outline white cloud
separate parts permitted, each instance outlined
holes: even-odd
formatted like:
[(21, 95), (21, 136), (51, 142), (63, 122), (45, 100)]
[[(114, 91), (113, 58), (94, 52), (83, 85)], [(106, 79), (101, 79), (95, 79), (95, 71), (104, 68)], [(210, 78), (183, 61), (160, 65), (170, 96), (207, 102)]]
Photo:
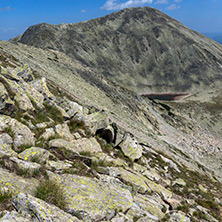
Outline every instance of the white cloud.
[(152, 0), (129, 0), (121, 3), (121, 2), (118, 1), (120, 0), (106, 0), (105, 4), (101, 7), (101, 9), (108, 10), (119, 10), (124, 8), (138, 6), (143, 5), (147, 3), (151, 4), (154, 1)]
[(165, 9), (167, 10), (172, 10), (179, 9), (181, 7), (175, 4), (172, 4)]
[(82, 12), (80, 13), (84, 13), (88, 10), (84, 9), (80, 11)]
[(159, 0), (154, 3), (155, 4), (168, 4), (169, 3), (168, 0)]
[(173, 0), (178, 3), (182, 2), (182, 0)]

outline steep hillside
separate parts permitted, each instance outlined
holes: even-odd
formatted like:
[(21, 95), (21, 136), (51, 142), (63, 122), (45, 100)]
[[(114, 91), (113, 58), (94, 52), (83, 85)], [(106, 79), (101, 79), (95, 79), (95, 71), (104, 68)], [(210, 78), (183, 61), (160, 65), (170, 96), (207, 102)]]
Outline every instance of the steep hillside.
[[(165, 103), (152, 101), (141, 97), (111, 82), (59, 52), (48, 50), (44, 50), (20, 44), (15, 45), (7, 42), (0, 42), (0, 221), (42, 222), (47, 221), (59, 222), (98, 221), (116, 222), (123, 221), (127, 222), (178, 221), (191, 222), (222, 221), (222, 198), (220, 178), (221, 174), (220, 161), (216, 166), (211, 163), (217, 158), (221, 161), (221, 152), (217, 150), (218, 143), (212, 135), (201, 127), (196, 120), (182, 113), (182, 115)], [(205, 161), (204, 157), (209, 157), (210, 162)]]
[(221, 83), (222, 75), (222, 46), (210, 39), (202, 35), (187, 28), (182, 24), (159, 11), (148, 7), (136, 8), (125, 9), (100, 18), (89, 21), (76, 24), (62, 24), (58, 25), (40, 24), (31, 27), (23, 34), (11, 40), (11, 42), (18, 42), (45, 49), (53, 49), (64, 53), (73, 59), (77, 60), (122, 86), (132, 90), (140, 94), (145, 94), (151, 92), (197, 92), (200, 88), (207, 89), (217, 87)]

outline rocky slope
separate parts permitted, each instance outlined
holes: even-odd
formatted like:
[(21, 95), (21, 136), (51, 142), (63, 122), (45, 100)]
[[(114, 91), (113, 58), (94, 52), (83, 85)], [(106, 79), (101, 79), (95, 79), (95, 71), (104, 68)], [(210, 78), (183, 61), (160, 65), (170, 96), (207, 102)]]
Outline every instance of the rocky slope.
[(200, 88), (205, 89), (220, 86), (221, 80), (222, 62), (221, 45), (206, 37), (185, 27), (184, 25), (155, 9), (147, 7), (142, 8), (135, 8), (125, 9), (100, 18), (89, 21), (76, 24), (62, 24), (58, 25), (40, 24), (31, 27), (23, 34), (11, 40), (13, 42), (18, 42), (45, 49), (53, 49), (64, 53), (74, 59), (79, 61), (119, 84), (140, 94), (146, 94), (152, 92), (197, 92)]
[[(0, 84), (1, 88), (0, 119), (0, 181), (1, 185), (0, 198), (0, 221), (140, 221), (221, 221), (221, 185), (210, 170), (210, 166), (198, 164), (194, 162), (213, 150), (204, 150), (207, 140), (216, 149), (209, 135), (206, 141), (201, 133), (201, 128), (172, 110), (165, 104), (147, 100), (140, 97), (129, 91), (121, 92), (121, 87), (106, 83), (108, 87), (103, 87), (104, 78), (98, 86), (88, 83), (73, 71), (72, 77), (66, 79), (69, 69), (61, 69), (62, 62), (68, 62), (69, 58), (62, 54), (50, 51), (45, 51), (25, 46), (1, 42), (1, 69)], [(52, 82), (52, 77), (57, 78), (57, 82), (65, 87), (66, 82), (60, 82), (58, 76), (63, 74), (62, 79), (71, 82), (76, 80), (71, 92), (67, 83), (66, 90)], [(76, 62), (75, 69), (94, 73)], [(22, 64), (22, 60), (29, 60), (33, 70), (28, 65)], [(95, 106), (85, 101), (92, 96), (96, 97), (91, 101)], [(47, 79), (39, 73), (48, 70)], [(117, 90), (116, 94), (112, 95), (113, 86)], [(134, 101), (134, 107), (130, 107), (130, 101)], [(87, 87), (90, 93), (83, 93)], [(70, 62), (70, 69), (75, 65)], [(123, 97), (127, 92), (127, 100)], [(100, 96), (96, 96), (97, 90)], [(184, 144), (180, 144), (183, 138)], [(106, 98), (106, 108), (104, 105)], [(189, 146), (190, 150), (185, 147)]]
[[(211, 69), (213, 78), (209, 83), (203, 71), (203, 78), (198, 77), (198, 81), (207, 84), (205, 90), (197, 88), (198, 93), (180, 101), (171, 102), (152, 100), (126, 88), (99, 72), (96, 63), (89, 66), (87, 57), (82, 61), (75, 59), (70, 55), (43, 45), (39, 48), (19, 43), (0, 42), (0, 221), (109, 221), (113, 222), (176, 221), (222, 221), (222, 196), (221, 187), (222, 175), (221, 106), (221, 88), (211, 86), (210, 82), (222, 83), (215, 68), (216, 72)], [(152, 16), (155, 24), (156, 13), (178, 26), (178, 23), (154, 9), (146, 8), (142, 9), (127, 9), (99, 19), (70, 26), (71, 27), (93, 24), (97, 25), (110, 19), (109, 23), (113, 25), (111, 17), (120, 19), (128, 13), (139, 14), (149, 13), (143, 18)], [(217, 53), (217, 44), (199, 36), (209, 49), (213, 53)], [(186, 29), (188, 33), (193, 33), (193, 39), (197, 41), (199, 35)], [(206, 60), (206, 66), (213, 66), (210, 60)], [(41, 37), (42, 44), (48, 43), (47, 36), (44, 41)], [(65, 29), (70, 25), (59, 25)]]

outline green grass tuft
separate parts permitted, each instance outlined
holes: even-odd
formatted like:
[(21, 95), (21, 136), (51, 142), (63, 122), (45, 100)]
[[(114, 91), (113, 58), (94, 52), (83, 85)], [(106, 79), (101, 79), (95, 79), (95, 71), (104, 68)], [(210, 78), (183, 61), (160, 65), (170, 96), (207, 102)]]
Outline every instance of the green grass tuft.
[(37, 188), (35, 193), (35, 197), (36, 197), (56, 206), (64, 210), (67, 204), (65, 194), (63, 189), (60, 184), (56, 183), (55, 181), (49, 180), (43, 180)]

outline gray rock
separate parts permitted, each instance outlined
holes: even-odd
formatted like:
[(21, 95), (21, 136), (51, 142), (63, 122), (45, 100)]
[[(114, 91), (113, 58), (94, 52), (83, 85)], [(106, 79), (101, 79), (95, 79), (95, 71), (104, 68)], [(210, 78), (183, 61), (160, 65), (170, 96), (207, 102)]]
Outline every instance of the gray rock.
[(48, 88), (47, 84), (46, 79), (47, 78), (43, 77), (42, 78), (31, 82), (31, 85), (39, 92), (45, 97), (43, 98), (47, 98), (45, 99), (49, 98), (53, 99), (54, 97), (54, 96), (50, 91)]
[(18, 158), (19, 158), (26, 161), (32, 161), (42, 164), (46, 163), (48, 161), (50, 154), (50, 152), (45, 149), (44, 149), (37, 147), (32, 147), (28, 149), (27, 149), (21, 153), (19, 155), (18, 153)]
[(133, 219), (129, 218), (125, 215), (122, 213), (118, 213), (112, 220), (111, 218), (111, 222), (133, 222)]
[(44, 221), (51, 222), (59, 222), (63, 221), (70, 222), (75, 222), (79, 221), (77, 218), (66, 213), (64, 211), (57, 207), (49, 204), (28, 194), (20, 193), (14, 198), (13, 199), (13, 205), (16, 209), (17, 211), (28, 215), (32, 217), (31, 221), (36, 222), (34, 221), (46, 222)]
[(108, 115), (104, 112), (96, 112), (89, 115), (84, 119), (85, 123), (86, 130), (89, 135), (95, 135), (95, 134), (97, 130), (106, 128), (109, 124), (109, 120)]
[(26, 111), (30, 110), (34, 110), (34, 108), (31, 102), (31, 101), (20, 85), (16, 82), (9, 79), (7, 79), (2, 76), (0, 78), (2, 82), (4, 82), (5, 87), (10, 90), (10, 92), (13, 96), (14, 97), (14, 101), (18, 104), (19, 109)]
[(67, 170), (71, 168), (72, 168), (72, 164), (70, 162), (66, 161), (48, 161), (47, 164), (47, 169), (48, 169), (56, 173), (62, 173)]
[(167, 221), (172, 222), (179, 222), (177, 221), (184, 222), (190, 222), (190, 218), (186, 217), (182, 212), (180, 214), (179, 212), (175, 212), (171, 214), (169, 220)]
[(66, 197), (68, 201), (67, 211), (71, 213), (82, 213), (83, 218), (89, 216), (92, 221), (99, 221), (109, 216), (111, 212), (116, 210), (124, 212), (132, 206), (133, 200), (131, 194), (128, 190), (123, 188), (117, 184), (106, 183), (103, 179), (102, 181), (96, 179), (80, 176), (67, 174), (65, 175), (57, 175), (49, 172), (49, 178), (55, 180), (60, 183), (64, 188)]
[(0, 113), (7, 115), (11, 115), (12, 113), (15, 109), (14, 103), (11, 99), (7, 91), (2, 83), (0, 81)]
[(44, 96), (40, 93), (33, 87), (29, 84), (25, 82), (20, 82), (20, 86), (29, 98), (30, 100), (34, 102), (35, 106), (40, 110), (43, 110), (44, 108), (43, 101), (44, 103)]
[(0, 158), (5, 157), (17, 156), (17, 153), (12, 149), (10, 145), (2, 143), (0, 143)]
[(30, 193), (30, 194), (34, 192), (39, 183), (39, 181), (33, 178), (30, 179), (21, 177), (13, 173), (11, 173), (7, 170), (0, 168), (0, 187), (11, 191), (17, 193), (19, 190), (19, 192), (23, 192)]
[(40, 170), (41, 166), (40, 164), (35, 163), (22, 160), (19, 159), (15, 157), (10, 157), (9, 159), (12, 164), (14, 165), (14, 169), (15, 168), (21, 172), (21, 174), (32, 176)]
[(67, 108), (67, 114), (68, 114), (70, 118), (77, 114), (78, 113), (83, 114), (83, 107), (78, 104), (78, 103), (71, 101), (69, 101), (68, 104), (69, 106)]
[(133, 162), (135, 159), (139, 159), (142, 155), (142, 151), (143, 149), (142, 147), (131, 134), (127, 133), (124, 137), (123, 141), (118, 145), (126, 156), (130, 158)]
[(67, 124), (65, 123), (61, 124), (56, 125), (54, 129), (56, 134), (61, 138), (65, 140), (71, 141), (74, 140), (74, 136), (71, 133)]
[(10, 146), (12, 146), (13, 142), (13, 140), (11, 136), (6, 133), (1, 133), (0, 136), (0, 144), (6, 144)]
[(12, 212), (7, 211), (9, 212), (6, 212), (2, 218), (0, 218), (0, 222), (28, 222), (32, 221), (31, 218), (31, 216), (29, 217), (25, 215), (23, 215), (15, 211), (10, 211)]
[(12, 74), (21, 78), (26, 82), (30, 82), (34, 80), (34, 78), (32, 74), (32, 72), (30, 68), (27, 64), (23, 65), (22, 67), (18, 67), (12, 71)]
[(21, 123), (15, 119), (10, 118), (9, 116), (1, 115), (0, 116), (0, 129), (1, 131), (8, 130), (13, 134), (13, 141), (14, 147), (15, 149), (23, 145), (34, 145), (35, 141), (34, 135), (29, 128), (25, 125)]
[(56, 139), (52, 140), (49, 142), (49, 146), (53, 148), (63, 148), (68, 150), (74, 153), (79, 153), (84, 151), (85, 152), (89, 152), (93, 153), (102, 152), (102, 150), (99, 144), (95, 138), (80, 138), (82, 139), (74, 140), (71, 142), (61, 139)]

